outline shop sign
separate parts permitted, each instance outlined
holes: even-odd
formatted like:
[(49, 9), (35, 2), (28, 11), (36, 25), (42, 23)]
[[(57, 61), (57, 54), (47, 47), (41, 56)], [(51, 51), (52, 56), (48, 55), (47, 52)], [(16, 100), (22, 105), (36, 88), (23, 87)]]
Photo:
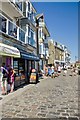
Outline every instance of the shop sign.
[(39, 57), (33, 55), (21, 53), (22, 58), (26, 57), (24, 58), (27, 59), (39, 60)]
[(6, 56), (19, 57), (20, 57), (20, 53), (18, 49), (14, 47), (7, 45), (6, 45), (2, 43), (0, 43), (0, 55)]

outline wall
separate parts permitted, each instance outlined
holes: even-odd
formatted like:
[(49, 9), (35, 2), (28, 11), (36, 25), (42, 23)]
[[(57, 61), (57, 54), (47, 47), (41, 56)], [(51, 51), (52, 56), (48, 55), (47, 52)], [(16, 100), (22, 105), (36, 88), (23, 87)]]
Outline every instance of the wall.
[(49, 64), (53, 64), (54, 63), (55, 55), (55, 48), (53, 42), (49, 41), (48, 41), (49, 53), (48, 65)]

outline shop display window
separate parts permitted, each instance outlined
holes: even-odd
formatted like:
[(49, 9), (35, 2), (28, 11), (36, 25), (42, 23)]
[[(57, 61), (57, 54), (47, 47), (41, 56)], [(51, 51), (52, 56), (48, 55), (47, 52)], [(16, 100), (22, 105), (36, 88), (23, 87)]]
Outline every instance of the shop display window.
[(25, 61), (24, 60), (20, 60), (19, 63), (19, 75), (26, 73), (24, 72), (25, 70)]
[(19, 72), (18, 71), (18, 61), (16, 59), (13, 64), (14, 64), (14, 70), (17, 76), (18, 76)]
[(25, 61), (24, 60), (20, 60), (19, 63), (19, 75), (21, 76), (21, 80), (25, 79)]
[(17, 60), (18, 59), (14, 59), (14, 69), (16, 73), (16, 80), (18, 76), (19, 77), (20, 77), (21, 80), (25, 79), (25, 61), (21, 59)]

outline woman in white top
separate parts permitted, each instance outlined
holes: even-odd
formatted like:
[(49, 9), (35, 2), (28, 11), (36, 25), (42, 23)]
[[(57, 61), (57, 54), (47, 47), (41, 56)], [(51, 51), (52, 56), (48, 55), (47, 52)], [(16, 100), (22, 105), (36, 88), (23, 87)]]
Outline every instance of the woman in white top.
[(58, 69), (58, 73), (61, 73), (61, 68), (59, 64)]

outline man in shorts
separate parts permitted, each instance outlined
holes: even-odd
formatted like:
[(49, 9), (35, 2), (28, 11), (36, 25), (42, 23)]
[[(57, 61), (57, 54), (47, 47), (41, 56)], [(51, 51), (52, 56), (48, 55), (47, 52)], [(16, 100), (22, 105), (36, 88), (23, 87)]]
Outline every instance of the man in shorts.
[(7, 84), (8, 72), (7, 68), (5, 67), (5, 63), (3, 63), (1, 67), (2, 77), (1, 82), (2, 94), (3, 95), (7, 94)]

